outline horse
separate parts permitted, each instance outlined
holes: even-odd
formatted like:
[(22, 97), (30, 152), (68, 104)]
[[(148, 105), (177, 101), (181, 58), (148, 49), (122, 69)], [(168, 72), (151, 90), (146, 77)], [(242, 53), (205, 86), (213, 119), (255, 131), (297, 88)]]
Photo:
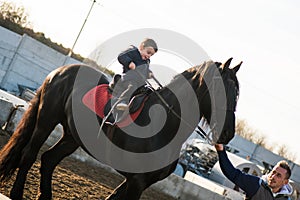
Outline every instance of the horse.
[[(210, 60), (190, 68), (175, 76), (169, 84), (150, 93), (144, 103), (144, 107), (133, 123), (127, 126), (148, 127), (147, 136), (139, 137), (142, 133), (133, 133), (135, 129), (125, 129), (115, 125), (104, 123), (100, 131), (98, 126), (103, 120), (81, 102), (85, 94), (98, 85), (109, 84), (108, 78), (100, 71), (92, 67), (82, 64), (75, 64), (62, 66), (51, 72), (45, 79), (19, 123), (15, 131), (5, 146), (0, 150), (0, 180), (3, 184), (17, 171), (16, 177), (9, 197), (14, 200), (22, 199), (25, 181), (28, 172), (37, 158), (38, 152), (54, 128), (60, 123), (63, 128), (63, 134), (59, 141), (41, 155), (39, 199), (46, 200), (52, 198), (51, 184), (53, 171), (62, 159), (74, 152), (77, 148), (81, 147), (92, 156), (97, 159), (99, 157), (93, 153), (93, 148), (97, 149), (96, 154), (103, 155), (107, 162), (126, 178), (107, 198), (107, 200), (139, 200), (144, 190), (153, 184), (167, 177), (175, 170), (182, 144), (195, 129), (203, 116), (209, 124), (220, 128), (212, 128), (214, 138), (212, 142), (226, 144), (234, 137), (235, 129), (235, 109), (239, 93), (239, 84), (236, 74), (243, 62), (230, 69), (231, 58), (224, 63), (216, 62)], [(130, 161), (125, 155), (129, 150), (134, 155), (145, 154), (159, 151), (162, 157), (152, 154), (147, 158), (140, 161), (134, 157)], [(123, 150), (124, 154), (115, 159), (116, 154), (110, 154), (109, 147), (114, 146)], [(221, 92), (215, 86), (217, 82), (223, 85), (224, 96), (222, 101), (218, 103)], [(89, 144), (97, 140), (102, 140), (90, 149)], [(218, 120), (214, 120), (223, 112), (223, 123)], [(84, 120), (88, 115), (98, 120), (90, 121)], [(147, 168), (155, 162), (155, 167)], [(84, 74), (84, 78), (80, 78), (79, 74)], [(111, 143), (100, 143), (105, 140)], [(83, 141), (87, 137), (89, 142)], [(98, 133), (103, 133), (100, 138)], [(90, 128), (95, 125), (96, 129)], [(172, 143), (171, 147), (166, 147)], [(104, 161), (100, 158), (100, 162)]]

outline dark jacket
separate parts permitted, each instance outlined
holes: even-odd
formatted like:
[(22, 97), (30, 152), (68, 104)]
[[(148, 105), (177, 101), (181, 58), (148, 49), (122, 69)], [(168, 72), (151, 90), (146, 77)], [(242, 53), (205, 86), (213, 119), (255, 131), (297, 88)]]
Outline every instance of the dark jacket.
[[(150, 61), (149, 59), (145, 60), (143, 60), (139, 51), (137, 47), (133, 46), (132, 46), (126, 50), (120, 54), (119, 53), (118, 60), (123, 66), (123, 72), (121, 80), (123, 81), (123, 83), (127, 82), (131, 82), (131, 84), (133, 84), (135, 88), (139, 87), (145, 84), (146, 78), (148, 80), (150, 71), (149, 66)], [(130, 70), (129, 65), (132, 61), (136, 66), (135, 70)]]
[(236, 185), (242, 189), (246, 194), (246, 199), (257, 200), (290, 200), (289, 196), (292, 194), (293, 190), (291, 186), (292, 185), (287, 184), (282, 187), (280, 192), (276, 193), (277, 194), (272, 193), (271, 189), (267, 186), (266, 176), (263, 176), (262, 178), (248, 174), (245, 173), (240, 170), (235, 168), (229, 160), (225, 150), (223, 151), (218, 151), (219, 159), (219, 163), (222, 171), (225, 176)]
[(118, 61), (123, 65), (123, 73), (125, 73), (129, 71), (129, 65), (131, 62), (135, 63), (136, 67), (138, 67), (142, 65), (146, 65), (149, 69), (149, 65), (150, 61), (149, 59), (145, 60), (143, 60), (139, 51), (138, 48), (132, 45), (131, 47), (121, 53), (118, 57)]

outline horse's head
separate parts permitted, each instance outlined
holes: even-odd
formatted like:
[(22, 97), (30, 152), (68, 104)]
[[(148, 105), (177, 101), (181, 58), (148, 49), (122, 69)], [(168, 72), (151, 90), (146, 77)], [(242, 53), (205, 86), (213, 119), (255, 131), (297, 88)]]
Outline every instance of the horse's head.
[(235, 110), (239, 93), (239, 85), (236, 73), (239, 69), (242, 63), (242, 62), (238, 65), (233, 68), (229, 68), (232, 58), (231, 58), (223, 64), (222, 63), (209, 61), (199, 66), (192, 68), (190, 72), (194, 71), (194, 74), (192, 80), (191, 79), (193, 88), (197, 87), (196, 92), (197, 93), (200, 107), (200, 117), (204, 117), (210, 125), (211, 130), (210, 135), (213, 143), (219, 143), (226, 144), (234, 137), (235, 129)]

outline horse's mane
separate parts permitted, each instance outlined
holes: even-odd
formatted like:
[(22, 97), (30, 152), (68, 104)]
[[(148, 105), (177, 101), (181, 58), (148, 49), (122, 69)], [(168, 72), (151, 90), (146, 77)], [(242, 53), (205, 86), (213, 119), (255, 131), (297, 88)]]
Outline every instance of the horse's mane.
[(166, 88), (177, 84), (181, 84), (183, 82), (179, 80), (187, 79), (193, 86), (195, 88), (200, 88), (200, 86), (204, 84), (204, 76), (210, 76), (212, 77), (215, 72), (216, 68), (219, 70), (222, 75), (224, 80), (226, 80), (226, 76), (227, 77), (235, 82), (235, 84), (237, 91), (237, 99), (239, 95), (239, 83), (237, 78), (233, 71), (229, 69), (223, 69), (222, 64), (222, 63), (210, 60), (198, 65), (194, 66), (186, 70), (179, 74), (175, 75), (173, 79), (171, 81), (166, 87)]
[(175, 75), (173, 79), (171, 81), (167, 86), (169, 86), (177, 83), (179, 81), (177, 80), (181, 80), (184, 78), (187, 80), (192, 80), (190, 81), (199, 80), (197, 83), (198, 85), (198, 87), (203, 84), (203, 79), (204, 75), (211, 66), (215, 64), (213, 61), (207, 61), (199, 65), (194, 66), (186, 70), (179, 74)]

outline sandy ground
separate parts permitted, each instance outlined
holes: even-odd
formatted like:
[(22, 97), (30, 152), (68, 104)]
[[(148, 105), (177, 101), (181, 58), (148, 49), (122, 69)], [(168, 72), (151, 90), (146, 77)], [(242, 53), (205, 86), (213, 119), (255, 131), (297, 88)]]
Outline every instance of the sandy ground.
[[(81, 199), (89, 200), (98, 199), (105, 199), (112, 191), (116, 186), (122, 182), (123, 178), (122, 176), (112, 173), (102, 168), (90, 165), (68, 157), (63, 160), (56, 168), (53, 177), (53, 200), (70, 199), (74, 200)], [(38, 192), (40, 174), (39, 173), (40, 162), (38, 158), (28, 175), (24, 193), (24, 199), (27, 200), (36, 199)], [(173, 198), (153, 189), (149, 188), (143, 194), (141, 198), (143, 200), (175, 200)], [(14, 176), (9, 182), (0, 188), (0, 193), (8, 196), (13, 183)], [(0, 148), (6, 143), (9, 138), (7, 134), (0, 130)], [(47, 148), (43, 147), (41, 151), (41, 152)]]

